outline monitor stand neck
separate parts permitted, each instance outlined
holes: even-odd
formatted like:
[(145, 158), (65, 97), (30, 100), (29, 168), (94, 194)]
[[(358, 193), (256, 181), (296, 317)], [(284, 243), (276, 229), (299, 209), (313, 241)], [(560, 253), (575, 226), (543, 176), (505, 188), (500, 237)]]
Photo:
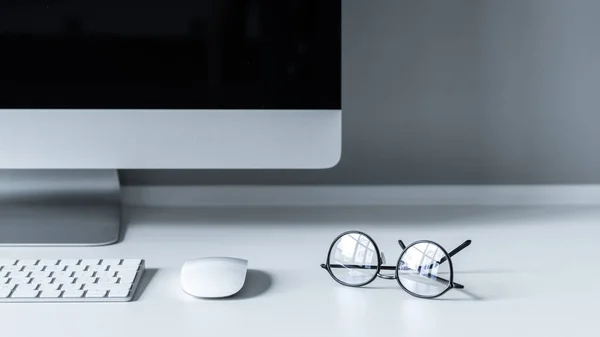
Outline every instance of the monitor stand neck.
[(41, 245), (66, 246), (87, 246), (111, 244), (119, 240), (121, 216), (121, 200), (119, 180), (117, 170), (0, 170), (0, 246)]

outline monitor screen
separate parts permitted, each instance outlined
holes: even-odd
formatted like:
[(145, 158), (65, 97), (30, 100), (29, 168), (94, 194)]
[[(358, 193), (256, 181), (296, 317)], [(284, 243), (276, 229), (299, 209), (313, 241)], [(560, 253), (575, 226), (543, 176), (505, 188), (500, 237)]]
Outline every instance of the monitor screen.
[(0, 108), (57, 109), (341, 109), (341, 0), (0, 0)]

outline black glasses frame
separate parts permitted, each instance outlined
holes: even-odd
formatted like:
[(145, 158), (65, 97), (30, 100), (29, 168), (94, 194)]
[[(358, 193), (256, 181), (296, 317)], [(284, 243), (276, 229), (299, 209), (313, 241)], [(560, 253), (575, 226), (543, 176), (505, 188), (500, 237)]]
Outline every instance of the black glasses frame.
[[(380, 278), (390, 280), (395, 279), (403, 290), (415, 297), (427, 299), (432, 299), (440, 296), (452, 289), (463, 289), (464, 285), (454, 282), (454, 272), (451, 257), (455, 255), (462, 250), (471, 244), (471, 240), (467, 240), (453, 250), (448, 252), (440, 245), (435, 242), (428, 240), (422, 240), (416, 241), (407, 246), (403, 242), (402, 240), (398, 240), (398, 244), (403, 250), (395, 266), (390, 266), (384, 265), (383, 256), (376, 243), (370, 236), (363, 232), (353, 230), (342, 233), (335, 238), (330, 246), (325, 264), (320, 264), (321, 268), (326, 269), (332, 278), (341, 285), (352, 287), (361, 287), (373, 282), (376, 278)], [(405, 287), (400, 280), (399, 275), (400, 264), (402, 258), (409, 248), (421, 243), (427, 243), (437, 245), (445, 255), (438, 263), (448, 262), (450, 271), (449, 280), (437, 276), (436, 279), (447, 284), (447, 288), (438, 294), (431, 296), (422, 295), (412, 292)], [(349, 234), (358, 234), (364, 236), (370, 240), (374, 247), (377, 257), (377, 261), (376, 272), (371, 279), (360, 284), (349, 284), (338, 279), (332, 272), (332, 268), (353, 268), (372, 269), (371, 266), (349, 265), (344, 265), (330, 264), (330, 260), (331, 254), (336, 243), (340, 238)], [(382, 270), (395, 270), (394, 276), (380, 274)]]

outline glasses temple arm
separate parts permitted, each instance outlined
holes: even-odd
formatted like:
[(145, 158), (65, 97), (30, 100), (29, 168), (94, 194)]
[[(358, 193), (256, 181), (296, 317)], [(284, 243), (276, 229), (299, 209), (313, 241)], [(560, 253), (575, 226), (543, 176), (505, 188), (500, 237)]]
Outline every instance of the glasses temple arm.
[[(448, 253), (448, 256), (451, 257), (455, 255), (470, 245), (472, 241), (471, 240), (467, 240), (453, 250)], [(444, 257), (439, 262), (440, 264), (446, 261), (447, 259), (448, 258)]]
[[(460, 245), (450, 252), (448, 254), (449, 258), (453, 256), (467, 247), (471, 244), (471, 240), (467, 240)], [(444, 257), (442, 257), (438, 263), (438, 264), (442, 264), (448, 259), (445, 255)], [(434, 264), (433, 263), (429, 265), (424, 268), (429, 269), (433, 268)], [(419, 266), (417, 270), (420, 272), (423, 268), (425, 266)]]
[[(464, 285), (454, 282), (452, 284), (452, 288), (460, 289), (464, 289)], [(449, 281), (441, 277), (437, 276), (435, 280), (443, 283), (449, 283)]]

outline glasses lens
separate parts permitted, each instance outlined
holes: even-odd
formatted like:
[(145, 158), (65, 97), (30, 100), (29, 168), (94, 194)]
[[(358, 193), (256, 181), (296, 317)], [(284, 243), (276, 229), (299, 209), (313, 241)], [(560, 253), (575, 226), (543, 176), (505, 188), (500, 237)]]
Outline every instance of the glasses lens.
[[(408, 248), (402, 255), (398, 263), (398, 281), (409, 291), (415, 294), (426, 297), (434, 297), (439, 295), (445, 291), (450, 285), (450, 265), (444, 252), (438, 245), (428, 242), (418, 243)], [(443, 258), (444, 262), (440, 263)]]
[(329, 259), (330, 270), (336, 279), (348, 285), (360, 285), (368, 282), (374, 279), (376, 275), (378, 266), (378, 258), (374, 243), (366, 236), (360, 233), (349, 233), (340, 237), (332, 246)]

